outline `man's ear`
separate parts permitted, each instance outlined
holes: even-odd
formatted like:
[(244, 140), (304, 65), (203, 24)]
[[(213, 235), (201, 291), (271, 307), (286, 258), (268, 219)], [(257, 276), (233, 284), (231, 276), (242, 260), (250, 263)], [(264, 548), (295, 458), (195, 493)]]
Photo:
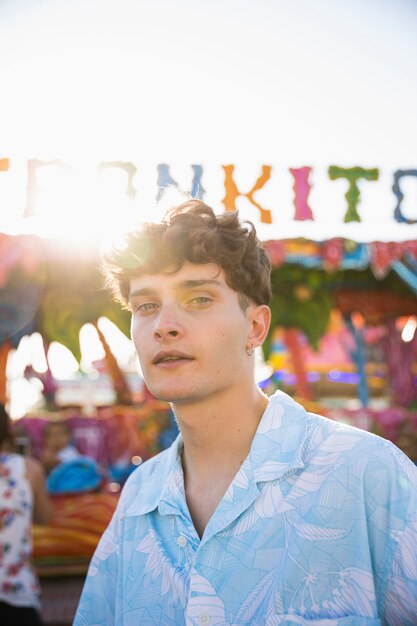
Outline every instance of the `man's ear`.
[(248, 342), (255, 348), (262, 345), (268, 333), (271, 321), (271, 309), (266, 305), (254, 305), (250, 311), (250, 328), (248, 336)]

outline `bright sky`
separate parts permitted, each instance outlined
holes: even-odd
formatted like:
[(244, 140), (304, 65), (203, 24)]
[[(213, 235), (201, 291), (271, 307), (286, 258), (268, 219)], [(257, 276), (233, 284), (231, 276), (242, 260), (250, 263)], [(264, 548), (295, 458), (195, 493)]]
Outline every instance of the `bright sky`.
[[(320, 238), (339, 234), (346, 207), (344, 181), (328, 181), (328, 165), (380, 167), (380, 181), (361, 185), (364, 223), (347, 225), (350, 236), (365, 240), (374, 237), (415, 238), (416, 227), (398, 225), (386, 231), (396, 202), (391, 190), (394, 170), (416, 168), (417, 125), (414, 120), (417, 102), (417, 3), (412, 0), (217, 0), (208, 2), (185, 0), (3, 0), (0, 4), (0, 72), (3, 90), (0, 105), (0, 157), (10, 158), (10, 171), (0, 173), (0, 230), (14, 231), (26, 205), (27, 161), (59, 159), (73, 166), (70, 174), (46, 167), (37, 177), (46, 191), (37, 199), (41, 230), (89, 236), (92, 230), (111, 231), (133, 210), (142, 215), (155, 204), (157, 163), (170, 163), (172, 176), (185, 188), (190, 187), (192, 163), (203, 164), (206, 200), (221, 210), (224, 193), (222, 164), (234, 163), (236, 183), (247, 192), (259, 175), (262, 163), (273, 165), (272, 178), (258, 194), (258, 201), (273, 210), (276, 236), (302, 234)], [(297, 223), (297, 232), (291, 230), (293, 183), (288, 167), (313, 166), (311, 202), (318, 224)], [(138, 193), (133, 206), (125, 196), (126, 177), (123, 172), (107, 171), (97, 178), (97, 163), (117, 160), (133, 162), (137, 168), (135, 183)], [(403, 180), (405, 214), (417, 219), (417, 179)], [(257, 212), (246, 198), (237, 201), (243, 215), (257, 221)]]

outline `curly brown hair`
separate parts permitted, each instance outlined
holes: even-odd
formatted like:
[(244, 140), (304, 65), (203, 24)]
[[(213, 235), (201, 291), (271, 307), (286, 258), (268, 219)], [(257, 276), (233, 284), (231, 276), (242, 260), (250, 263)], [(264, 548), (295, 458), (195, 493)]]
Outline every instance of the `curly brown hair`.
[(217, 216), (212, 209), (200, 200), (191, 199), (168, 211), (161, 223), (144, 223), (139, 230), (127, 234), (121, 247), (115, 247), (102, 257), (102, 267), (106, 280), (106, 286), (127, 309), (130, 290), (130, 279), (145, 274), (154, 274), (163, 272), (176, 273), (186, 261), (195, 264), (215, 263), (224, 271), (227, 284), (239, 294), (239, 302), (244, 310), (251, 301), (257, 304), (268, 304), (271, 298), (271, 266), (269, 258), (257, 236), (252, 222), (240, 223), (237, 212), (227, 212)]

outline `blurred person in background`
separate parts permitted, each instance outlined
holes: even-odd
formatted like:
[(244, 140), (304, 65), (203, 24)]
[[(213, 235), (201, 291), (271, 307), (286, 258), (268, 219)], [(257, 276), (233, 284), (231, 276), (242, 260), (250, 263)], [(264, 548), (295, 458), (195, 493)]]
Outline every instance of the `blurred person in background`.
[(31, 533), (32, 522), (43, 525), (48, 524), (52, 511), (51, 505), (46, 492), (44, 471), (41, 464), (35, 459), (16, 454), (14, 450), (10, 419), (4, 405), (0, 404), (0, 624), (7, 626), (37, 626), (41, 625), (40, 610), (40, 587), (31, 563), (32, 544)]
[(82, 456), (75, 446), (72, 442), (72, 435), (70, 427), (66, 421), (58, 420), (49, 422), (45, 427), (44, 434), (44, 447), (41, 456), (41, 461), (45, 469), (48, 473), (57, 466), (62, 463), (78, 459)]

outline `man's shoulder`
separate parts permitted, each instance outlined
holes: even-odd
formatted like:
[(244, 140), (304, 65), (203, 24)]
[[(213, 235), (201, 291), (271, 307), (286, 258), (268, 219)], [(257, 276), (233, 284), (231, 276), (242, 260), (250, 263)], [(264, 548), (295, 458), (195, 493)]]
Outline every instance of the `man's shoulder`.
[(307, 435), (305, 444), (306, 456), (310, 457), (318, 454), (326, 456), (331, 455), (337, 460), (345, 465), (362, 464), (364, 469), (374, 465), (404, 472), (417, 484), (417, 468), (412, 462), (394, 443), (368, 431), (312, 413), (307, 413)]

